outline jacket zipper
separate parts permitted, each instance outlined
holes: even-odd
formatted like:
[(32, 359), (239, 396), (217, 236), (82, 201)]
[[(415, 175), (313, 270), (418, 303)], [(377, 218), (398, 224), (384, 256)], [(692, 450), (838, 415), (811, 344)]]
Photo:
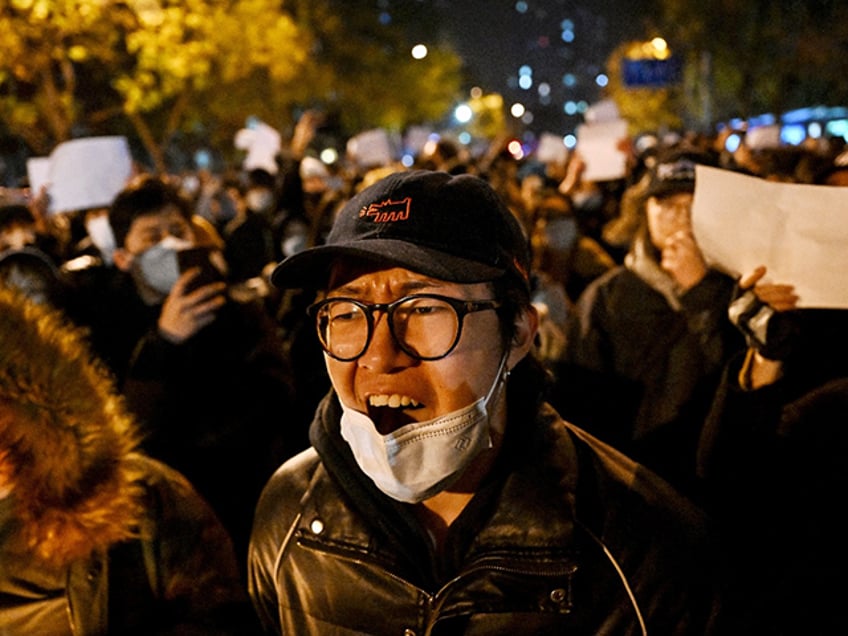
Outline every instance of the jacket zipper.
[[(297, 541), (301, 546), (312, 551), (329, 553), (350, 562), (377, 568), (390, 578), (416, 590), (426, 601), (426, 620), (422, 636), (430, 636), (443, 603), (447, 600), (450, 589), (474, 572), (489, 571), (534, 576), (567, 576), (569, 580), (579, 567), (573, 563), (555, 563), (548, 565), (516, 564), (497, 557), (486, 557), (473, 563), (441, 587), (435, 594), (431, 594), (405, 579), (394, 574), (375, 561), (365, 559), (358, 553), (340, 548), (336, 548), (322, 543), (308, 540), (301, 537)], [(565, 602), (571, 606), (571, 585), (569, 584)]]

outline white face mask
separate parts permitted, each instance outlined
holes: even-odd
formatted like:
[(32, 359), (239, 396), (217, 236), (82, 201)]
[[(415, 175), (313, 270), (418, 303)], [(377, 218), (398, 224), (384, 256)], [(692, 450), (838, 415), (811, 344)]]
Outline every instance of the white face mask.
[(85, 226), (88, 234), (92, 242), (98, 249), (101, 253), (103, 260), (107, 263), (111, 264), (112, 260), (112, 255), (116, 247), (114, 235), (106, 215), (98, 215), (87, 218), (85, 222)]
[(248, 208), (253, 211), (259, 213), (272, 211), (274, 200), (274, 194), (269, 190), (262, 188), (249, 189), (245, 196), (245, 202)]
[(357, 464), (384, 494), (401, 502), (419, 503), (453, 484), (480, 452), (492, 446), (487, 407), (496, 390), (505, 381), (507, 374), (503, 373), (508, 353), (508, 349), (502, 357), (496, 377), (486, 396), (463, 408), (427, 421), (408, 424), (385, 436), (379, 433), (373, 421), (365, 414), (342, 405), (341, 435), (350, 446)]
[(177, 252), (192, 246), (190, 242), (171, 236), (166, 236), (163, 240), (146, 250), (136, 257), (135, 266), (144, 283), (157, 292), (165, 296), (169, 294), (180, 274)]

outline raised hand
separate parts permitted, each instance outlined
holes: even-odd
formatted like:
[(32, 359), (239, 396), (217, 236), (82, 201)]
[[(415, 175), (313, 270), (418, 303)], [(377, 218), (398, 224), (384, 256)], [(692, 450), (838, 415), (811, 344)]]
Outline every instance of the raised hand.
[(200, 268), (192, 268), (180, 275), (163, 305), (158, 322), (158, 329), (161, 336), (167, 340), (176, 344), (182, 343), (214, 320), (218, 309), (226, 302), (225, 291), (227, 285), (221, 281), (202, 286), (190, 292), (186, 291), (187, 287), (200, 272)]

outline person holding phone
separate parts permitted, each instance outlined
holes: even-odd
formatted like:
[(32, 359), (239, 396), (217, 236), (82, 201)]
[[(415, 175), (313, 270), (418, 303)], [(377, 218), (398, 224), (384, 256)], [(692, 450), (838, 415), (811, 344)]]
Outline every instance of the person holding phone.
[(94, 347), (112, 365), (130, 409), (139, 419), (145, 433), (145, 450), (183, 472), (209, 501), (231, 533), (240, 557), (245, 554), (253, 505), (265, 480), (278, 462), (306, 445), (305, 434), (287, 430), (281, 414), (291, 410), (290, 367), (273, 321), (261, 305), (236, 301), (227, 293), (222, 252), (209, 248), (199, 239), (192, 222), (192, 211), (173, 184), (159, 177), (144, 175), (131, 182), (112, 202), (108, 217), (115, 236), (114, 269), (111, 283), (81, 295), (85, 300), (84, 324), (89, 326)]

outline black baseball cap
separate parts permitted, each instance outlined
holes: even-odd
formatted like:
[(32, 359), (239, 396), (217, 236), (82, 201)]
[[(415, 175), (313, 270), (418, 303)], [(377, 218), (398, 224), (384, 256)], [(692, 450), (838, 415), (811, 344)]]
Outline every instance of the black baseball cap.
[(342, 207), (324, 244), (291, 255), (277, 266), (271, 276), (273, 284), (282, 288), (319, 288), (327, 283), (331, 263), (338, 257), (355, 257), (390, 266), (398, 266), (450, 282), (469, 283), (492, 281), (506, 275), (514, 275), (528, 290), (530, 264), (529, 243), (521, 225), (500, 197), (484, 179), (470, 174), (454, 175), (439, 171), (413, 170), (393, 173), (361, 191)]
[(693, 193), (695, 189), (695, 174), (697, 165), (713, 165), (714, 163), (708, 155), (696, 149), (683, 146), (667, 148), (659, 152), (651, 169), (649, 183), (644, 194), (644, 198), (653, 197), (660, 198), (683, 192)]

